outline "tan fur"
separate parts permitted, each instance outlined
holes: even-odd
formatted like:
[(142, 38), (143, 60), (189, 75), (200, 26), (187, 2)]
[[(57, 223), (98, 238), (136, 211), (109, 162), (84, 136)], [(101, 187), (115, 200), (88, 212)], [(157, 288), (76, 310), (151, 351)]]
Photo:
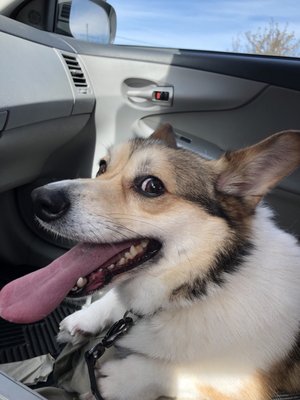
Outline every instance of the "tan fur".
[(172, 126), (168, 123), (166, 123), (162, 125), (152, 134), (151, 138), (160, 140), (168, 144), (168, 146), (173, 148), (177, 148), (177, 144), (175, 135)]
[[(173, 169), (166, 155), (168, 150), (155, 145), (150, 149), (142, 149), (136, 154), (130, 156), (130, 146), (124, 145), (114, 151), (113, 153), (106, 172), (98, 177), (98, 185), (92, 180), (86, 183), (86, 191), (84, 196), (88, 202), (88, 208), (97, 211), (97, 206), (101, 203), (101, 209), (105, 208), (105, 215), (113, 213), (117, 210), (120, 214), (124, 213), (131, 214), (141, 217), (152, 217), (159, 214), (164, 215), (180, 214), (180, 208), (185, 207), (187, 212), (193, 213), (195, 218), (207, 218), (208, 214), (194, 206), (187, 205), (177, 192), (181, 190), (178, 188)], [(141, 173), (146, 175), (150, 173), (164, 181), (166, 186), (167, 191), (166, 195), (156, 199), (155, 201), (143, 198), (132, 190), (132, 181), (143, 164), (143, 160), (151, 156), (154, 150), (156, 153), (155, 161), (149, 169), (141, 170)], [(224, 225), (222, 221), (219, 222)]]
[(236, 195), (240, 197), (248, 197), (248, 201), (252, 201), (254, 208), (259, 200), (284, 177), (288, 175), (300, 165), (300, 132), (291, 130), (278, 133), (253, 146), (233, 152), (226, 153), (219, 161), (219, 166), (221, 174), (218, 184), (218, 189), (225, 193)]
[(199, 396), (205, 396), (210, 400), (270, 400), (277, 394), (281, 392), (288, 393), (299, 393), (300, 387), (300, 362), (295, 361), (289, 356), (284, 360), (271, 368), (271, 370), (265, 373), (258, 372), (254, 377), (250, 379), (246, 386), (242, 388), (240, 392), (233, 395), (225, 395), (211, 387), (207, 387), (203, 386), (199, 387)]
[(268, 385), (268, 383), (264, 376), (258, 374), (249, 380), (246, 386), (242, 388), (239, 392), (233, 395), (226, 395), (211, 387), (207, 387), (203, 386), (199, 387), (199, 393), (201, 400), (203, 395), (206, 396), (206, 400), (270, 400), (275, 393)]
[(233, 400), (231, 396), (229, 396), (225, 395), (211, 387), (207, 386), (201, 386), (197, 389), (199, 390), (199, 395), (202, 399), (204, 395), (206, 399), (213, 400)]

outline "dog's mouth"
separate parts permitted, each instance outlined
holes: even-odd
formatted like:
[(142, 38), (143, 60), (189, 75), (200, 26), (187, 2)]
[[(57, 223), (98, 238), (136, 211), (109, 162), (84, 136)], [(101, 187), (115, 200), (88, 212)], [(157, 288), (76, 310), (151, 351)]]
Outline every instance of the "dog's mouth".
[(88, 295), (108, 284), (122, 274), (128, 274), (138, 267), (155, 257), (162, 247), (159, 241), (152, 239), (136, 239), (117, 243), (107, 244), (96, 244), (82, 243), (77, 245), (46, 267), (11, 282), (0, 291), (0, 316), (12, 322), (19, 323), (30, 323), (42, 319), (54, 310), (66, 296), (79, 297)]
[(154, 257), (159, 251), (162, 245), (157, 240), (151, 239), (145, 239), (141, 240), (137, 240), (132, 242), (128, 242), (128, 247), (115, 255), (103, 264), (99, 265), (94, 271), (85, 276), (80, 276), (77, 281), (68, 294), (68, 297), (80, 297), (88, 295), (100, 289), (113, 281), (115, 277), (133, 270), (137, 267)]

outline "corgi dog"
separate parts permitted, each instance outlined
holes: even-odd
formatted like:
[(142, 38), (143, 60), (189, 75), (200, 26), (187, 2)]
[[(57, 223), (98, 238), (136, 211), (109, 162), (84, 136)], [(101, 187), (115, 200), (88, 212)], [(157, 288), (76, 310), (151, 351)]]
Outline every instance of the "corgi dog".
[[(46, 229), (80, 243), (49, 266), (7, 286), (0, 295), (1, 314), (11, 320), (28, 321), (35, 320), (50, 312), (66, 295), (81, 297), (109, 285), (107, 293), (88, 307), (74, 313), (62, 320), (58, 339), (62, 342), (80, 342), (89, 334), (94, 335), (121, 318), (128, 309), (139, 317), (129, 332), (118, 341), (118, 348), (123, 355), (101, 364), (97, 382), (101, 394), (107, 400), (154, 400), (161, 396), (202, 400), (268, 400), (281, 391), (293, 393), (300, 390), (300, 247), (295, 237), (277, 227), (270, 209), (261, 202), (265, 194), (300, 165), (300, 132), (290, 130), (275, 134), (255, 145), (225, 154), (217, 160), (207, 160), (192, 152), (178, 147), (171, 126), (165, 123), (147, 139), (137, 138), (109, 150), (101, 161), (97, 178), (68, 180), (49, 184), (32, 192), (37, 218)], [(15, 292), (23, 293), (23, 300), (16, 306)], [(40, 283), (34, 294), (29, 289), (37, 279)], [(46, 291), (48, 295), (44, 302), (41, 294)]]

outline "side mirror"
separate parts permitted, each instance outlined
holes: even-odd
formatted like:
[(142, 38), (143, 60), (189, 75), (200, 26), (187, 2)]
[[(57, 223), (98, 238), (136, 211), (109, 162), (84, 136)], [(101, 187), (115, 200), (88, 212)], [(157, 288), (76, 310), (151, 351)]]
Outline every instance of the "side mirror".
[(113, 43), (116, 32), (116, 14), (114, 8), (103, 0), (72, 0), (69, 23), (70, 30), (73, 37), (77, 39), (95, 43), (106, 44)]

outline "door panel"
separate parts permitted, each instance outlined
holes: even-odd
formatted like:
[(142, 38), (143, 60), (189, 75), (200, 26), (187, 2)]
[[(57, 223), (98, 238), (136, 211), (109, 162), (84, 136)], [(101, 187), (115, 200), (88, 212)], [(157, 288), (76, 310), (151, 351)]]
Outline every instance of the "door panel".
[[(55, 239), (40, 228), (34, 220), (30, 194), (34, 187), (56, 180), (90, 176), (95, 144), (95, 129), (93, 113), (95, 100), (90, 83), (79, 56), (73, 53), (71, 48), (58, 39), (53, 39), (51, 35), (41, 32), (52, 39), (46, 44), (38, 43), (27, 35), (28, 29), (34, 32), (33, 37), (37, 35), (36, 30), (13, 22), (12, 26), (18, 25), (17, 34), (0, 32), (0, 88), (0, 218), (0, 260), (4, 277), (12, 265), (30, 265), (34, 267), (42, 266), (63, 251), (69, 244), (60, 239)], [(52, 48), (54, 43), (63, 49)], [(0, 17), (0, 24), (8, 18)], [(83, 85), (81, 73), (84, 77)]]
[[(158, 120), (164, 116), (171, 120), (170, 115), (179, 117), (192, 114), (201, 111), (221, 111), (235, 109), (249, 103), (265, 89), (266, 85), (253, 81), (202, 71), (188, 69), (165, 64), (140, 62), (135, 60), (125, 60), (103, 57), (95, 57), (82, 55), (81, 58), (89, 75), (96, 98), (95, 119), (97, 130), (97, 145), (95, 153), (95, 163), (94, 172), (96, 171), (97, 163), (107, 146), (130, 138), (133, 133), (142, 134), (149, 134), (153, 128), (141, 132), (140, 120), (150, 115), (157, 115)], [(133, 102), (128, 95), (135, 89), (137, 93), (151, 87), (154, 92), (156, 86), (170, 86), (174, 88), (174, 98), (171, 106), (166, 106), (162, 100), (160, 104), (149, 101)], [(195, 135), (199, 135), (199, 130)]]
[(71, 115), (74, 101), (71, 87), (67, 79), (62, 63), (53, 49), (10, 35), (0, 32), (1, 52), (6, 57), (0, 57), (0, 68), (1, 72), (0, 79), (1, 90), (0, 105), (0, 109), (9, 110), (9, 116), (5, 129), (10, 129), (46, 120), (64, 117)]

